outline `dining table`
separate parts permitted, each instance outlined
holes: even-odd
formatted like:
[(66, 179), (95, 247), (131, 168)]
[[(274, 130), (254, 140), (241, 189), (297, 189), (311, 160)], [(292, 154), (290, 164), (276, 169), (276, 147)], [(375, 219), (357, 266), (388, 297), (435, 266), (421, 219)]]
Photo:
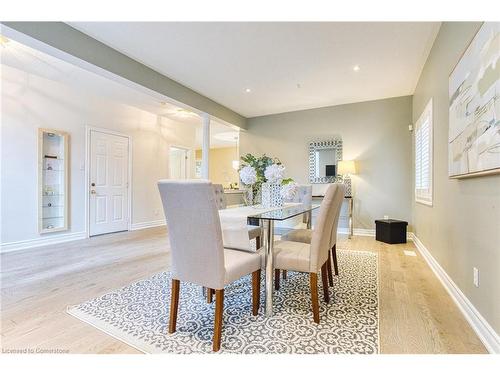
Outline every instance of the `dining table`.
[[(240, 250), (253, 251), (246, 243), (249, 243), (248, 236), (247, 222), (258, 222), (261, 227), (263, 235), (261, 243), (264, 249), (265, 263), (265, 314), (267, 318), (273, 315), (273, 281), (274, 269), (273, 258), (275, 223), (284, 221), (304, 214), (306, 218), (306, 228), (311, 229), (312, 211), (319, 208), (320, 204), (286, 203), (281, 207), (274, 207), (266, 208), (261, 205), (247, 206), (239, 206), (231, 207), (219, 210), (219, 214), (221, 221), (225, 247), (240, 249)], [(252, 249), (255, 251), (260, 249)]]

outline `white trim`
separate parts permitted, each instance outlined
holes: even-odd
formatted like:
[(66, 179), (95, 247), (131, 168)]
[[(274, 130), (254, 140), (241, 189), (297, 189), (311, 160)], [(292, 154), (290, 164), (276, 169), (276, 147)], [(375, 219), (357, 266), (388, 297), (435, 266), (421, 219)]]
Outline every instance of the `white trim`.
[(500, 354), (500, 337), (459, 288), (448, 275), (416, 235), (412, 234), (412, 239), (417, 249), (449, 294), (486, 348), (491, 353)]
[(87, 238), (87, 234), (84, 230), (84, 232), (80, 232), (70, 233), (61, 234), (32, 239), (13, 242), (3, 243), (0, 246), (0, 253), (4, 253), (37, 247), (62, 243), (77, 240), (83, 239)]
[[(375, 236), (375, 229), (355, 228), (353, 228), (353, 235), (362, 236)], [(339, 227), (337, 230), (337, 233), (342, 234), (349, 234), (349, 228), (343, 228)]]
[[(353, 231), (353, 235), (360, 236), (368, 236), (375, 237), (376, 231), (375, 233), (375, 229), (358, 228), (354, 228)], [(340, 234), (349, 234), (349, 228), (343, 228), (339, 227), (337, 233)], [(413, 232), (407, 232), (407, 240), (412, 240), (413, 236)]]
[(86, 238), (90, 238), (90, 198), (89, 194), (90, 180), (90, 137), (91, 131), (95, 131), (107, 134), (120, 136), (128, 139), (128, 186), (127, 190), (128, 198), (128, 225), (127, 230), (131, 231), (132, 213), (132, 160), (132, 137), (127, 134), (103, 128), (86, 125), (85, 128), (86, 135), (85, 156), (85, 225)]
[(138, 230), (155, 227), (167, 225), (165, 219), (161, 219), (159, 220), (151, 221), (131, 224), (130, 229), (131, 230), (133, 231)]

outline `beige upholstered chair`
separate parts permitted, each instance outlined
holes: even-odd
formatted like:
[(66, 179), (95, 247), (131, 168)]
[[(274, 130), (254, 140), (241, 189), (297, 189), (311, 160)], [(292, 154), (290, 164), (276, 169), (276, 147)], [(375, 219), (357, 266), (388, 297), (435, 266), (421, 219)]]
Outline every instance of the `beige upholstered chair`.
[(221, 342), (224, 290), (226, 285), (248, 274), (252, 274), (253, 298), (253, 315), (257, 315), (259, 308), (261, 253), (255, 253), (224, 249), (219, 216), (212, 184), (205, 180), (160, 180), (158, 184), (167, 224), (171, 248), (171, 267), (172, 279), (169, 333), (175, 332), (179, 299), (180, 282), (191, 282), (215, 290), (216, 300), (213, 345), (213, 351), (219, 351)]
[(301, 203), (305, 205), (311, 205), (312, 203), (312, 185), (298, 185), (298, 189), (297, 193), (292, 200), (287, 200), (287, 202), (290, 202)]
[(216, 199), (217, 209), (223, 209), (227, 208), (227, 201), (223, 186), (222, 184), (212, 184), (214, 191)]
[[(214, 191), (216, 199), (217, 206), (218, 210), (227, 208), (227, 202), (226, 197), (224, 193), (224, 189), (222, 184), (213, 184)], [(260, 247), (260, 240), (262, 231), (260, 226), (248, 225), (249, 239), (256, 239), (256, 248), (259, 249)], [(208, 297), (211, 298), (211, 296)]]
[(331, 184), (328, 188), (321, 204), (320, 211), (315, 228), (311, 232), (311, 239), (310, 243), (298, 242), (282, 240), (275, 243), (274, 248), (274, 265), (277, 270), (284, 270), (303, 272), (309, 273), (313, 314), (315, 323), (319, 323), (319, 308), (317, 288), (317, 277), (321, 268), (322, 282), (325, 302), (329, 303), (327, 266), (331, 241), (331, 234), (335, 219), (335, 213), (339, 208), (342, 203), (344, 190), (343, 185)]
[[(334, 214), (334, 224), (332, 228), (330, 245), (331, 253), (331, 258), (333, 261), (335, 275), (338, 275), (338, 267), (336, 247), (337, 237), (337, 233), (338, 225), (342, 202), (341, 199), (340, 204)], [(299, 242), (306, 243), (311, 243), (312, 235), (313, 231), (309, 229), (297, 229), (289, 232), (282, 236), (282, 240)], [(333, 286), (333, 279), (332, 274), (331, 263), (329, 260), (328, 265), (328, 270), (329, 282), (330, 286)], [(338, 194), (345, 194), (345, 185), (341, 184), (336, 184), (340, 190)], [(329, 256), (330, 259), (330, 253)]]
[[(284, 200), (287, 202), (297, 203), (301, 203), (305, 206), (310, 206), (312, 203), (312, 185), (298, 185), (298, 189), (297, 193), (294, 198), (289, 200)], [(309, 212), (303, 215), (303, 223), (308, 223), (311, 219), (312, 212)], [(287, 278), (286, 270), (283, 270), (283, 279)], [(278, 281), (279, 285), (279, 275), (277, 275)]]

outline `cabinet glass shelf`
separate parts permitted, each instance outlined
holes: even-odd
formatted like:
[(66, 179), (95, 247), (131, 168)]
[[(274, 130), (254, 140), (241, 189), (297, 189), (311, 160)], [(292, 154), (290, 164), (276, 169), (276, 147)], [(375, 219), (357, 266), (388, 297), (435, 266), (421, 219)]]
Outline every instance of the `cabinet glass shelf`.
[(68, 179), (68, 166), (67, 162), (69, 138), (67, 133), (55, 130), (45, 129), (39, 129), (39, 232), (43, 233), (68, 230), (68, 201), (67, 197)]

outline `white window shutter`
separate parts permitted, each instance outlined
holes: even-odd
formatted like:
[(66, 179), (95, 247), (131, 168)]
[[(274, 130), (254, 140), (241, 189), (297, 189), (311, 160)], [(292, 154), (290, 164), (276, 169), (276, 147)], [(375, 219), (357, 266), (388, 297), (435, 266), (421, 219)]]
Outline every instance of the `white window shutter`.
[(429, 205), (432, 205), (433, 200), (432, 191), (433, 162), (432, 158), (433, 156), (432, 149), (433, 145), (432, 141), (433, 129), (432, 99), (431, 99), (426, 106), (423, 112), (417, 122), (415, 128), (415, 198), (417, 202)]

